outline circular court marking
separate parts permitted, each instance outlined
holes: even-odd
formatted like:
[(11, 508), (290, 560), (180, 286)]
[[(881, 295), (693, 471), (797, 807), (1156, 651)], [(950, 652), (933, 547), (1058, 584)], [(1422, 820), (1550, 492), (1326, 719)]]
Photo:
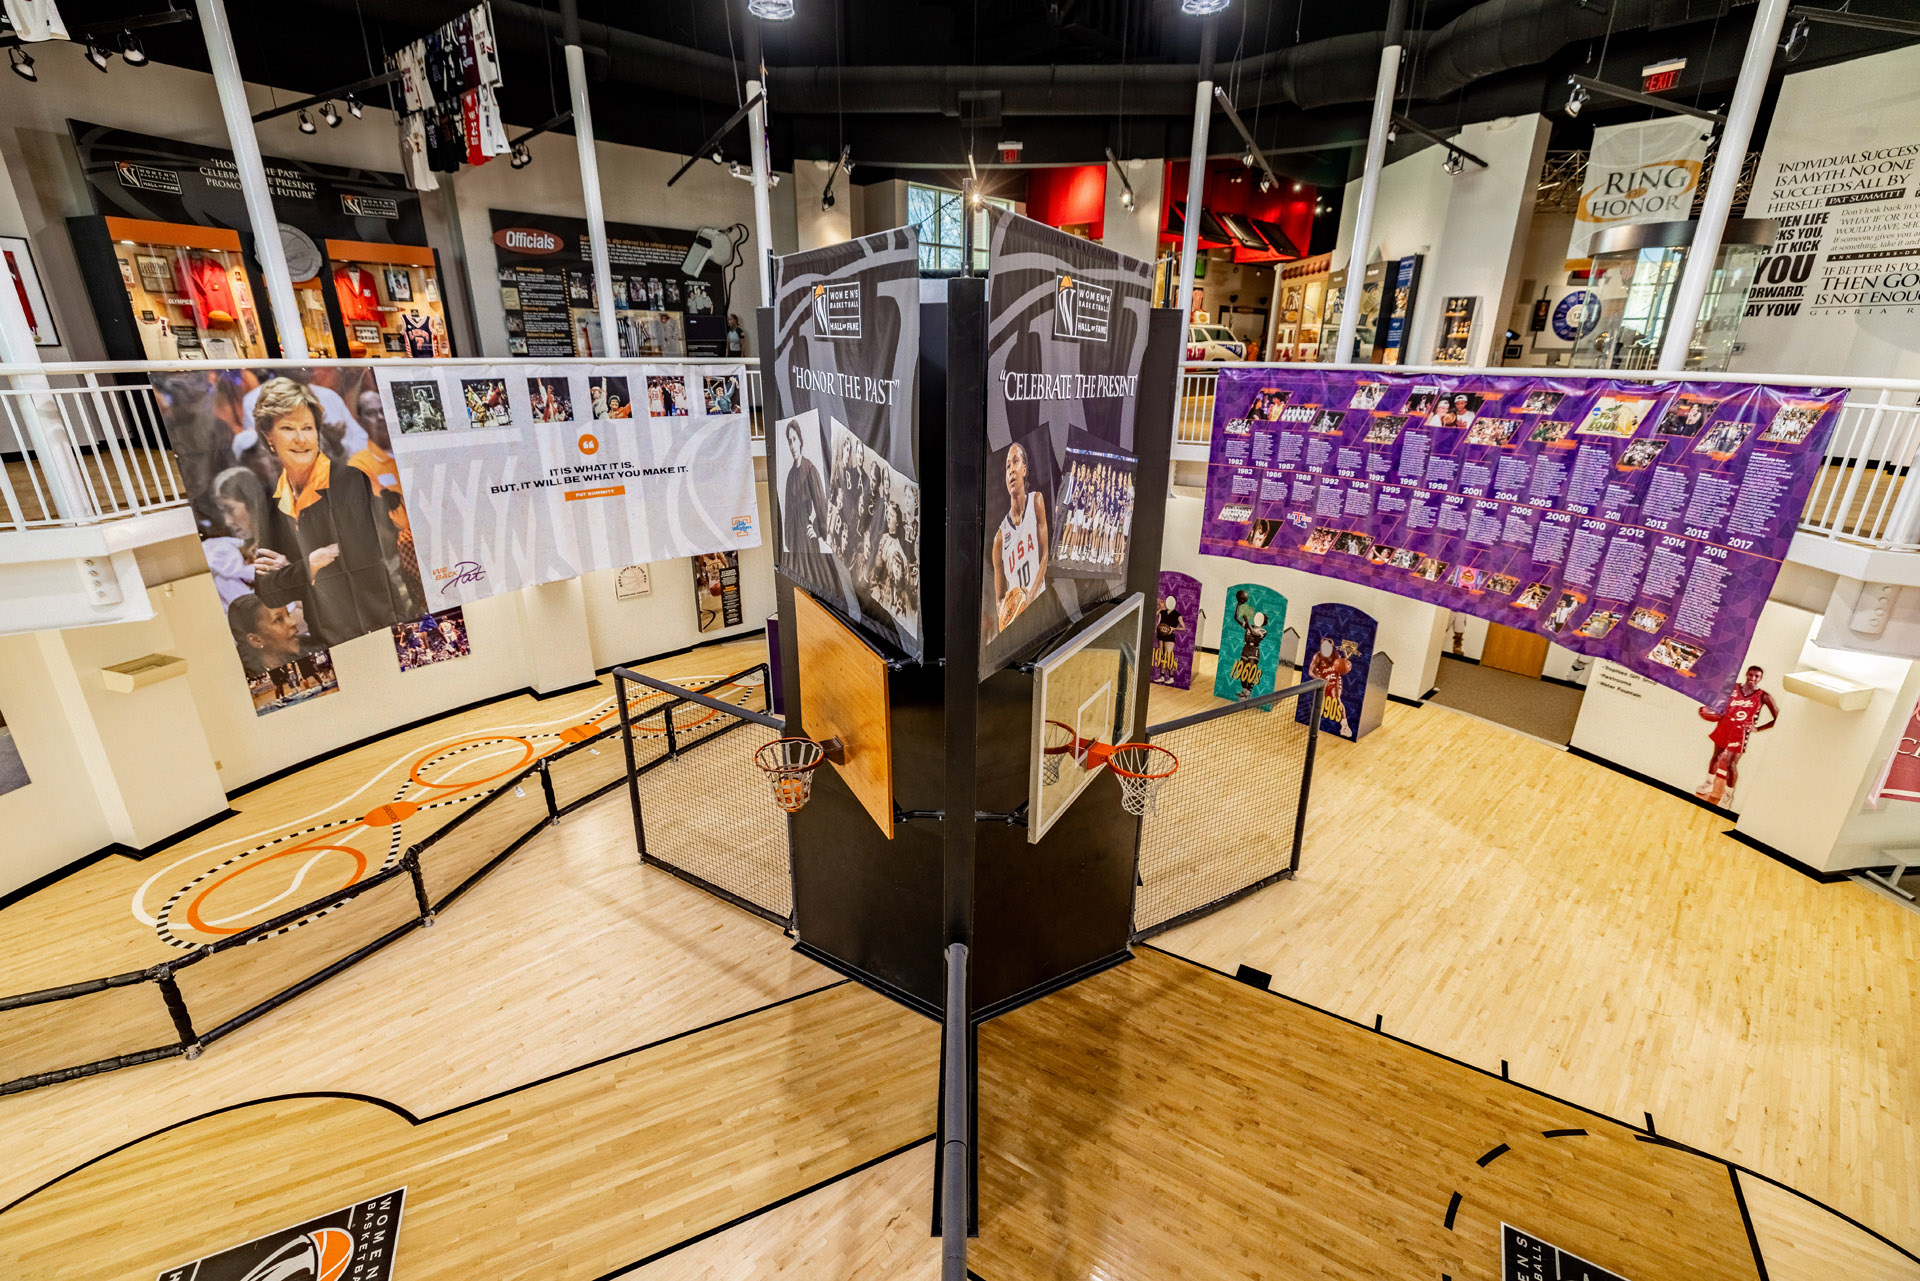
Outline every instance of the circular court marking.
[[(510, 736), (478, 736), (457, 740), (432, 757), (416, 762), (409, 770), (409, 779), (420, 786), (437, 789), (474, 787), (517, 771), (532, 761), (538, 753), (528, 738)], [(479, 746), (500, 744), (515, 743), (525, 749), (521, 759), (506, 768), (479, 778), (457, 782), (433, 782), (421, 776), (421, 770)]]

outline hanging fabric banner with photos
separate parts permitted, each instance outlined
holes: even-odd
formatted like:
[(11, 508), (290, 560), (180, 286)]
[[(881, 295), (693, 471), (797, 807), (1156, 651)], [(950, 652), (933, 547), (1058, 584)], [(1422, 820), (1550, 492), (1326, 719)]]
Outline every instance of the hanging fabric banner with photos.
[(1462, 375), (1442, 377), (1340, 370), (1224, 369), (1216, 393), (1200, 551), (1345, 579), (1546, 636), (1575, 652), (1607, 658), (1718, 711), (1728, 696), (1819, 469), (1844, 393), (1833, 389), (1763, 386), (1732, 381), (1674, 381)]
[(432, 610), (582, 573), (755, 546), (760, 543), (742, 365), (626, 365), (545, 367), (520, 363), (434, 370), (378, 370), (379, 386), (408, 486), (412, 527), (428, 604)]

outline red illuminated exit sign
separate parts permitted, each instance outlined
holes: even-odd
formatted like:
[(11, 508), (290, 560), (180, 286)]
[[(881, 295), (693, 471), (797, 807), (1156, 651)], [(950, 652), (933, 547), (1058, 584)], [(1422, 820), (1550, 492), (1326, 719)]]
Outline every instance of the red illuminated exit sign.
[(1686, 60), (1682, 58), (1662, 62), (1643, 67), (1642, 72), (1642, 92), (1657, 93), (1673, 88), (1678, 84), (1680, 76), (1686, 65)]

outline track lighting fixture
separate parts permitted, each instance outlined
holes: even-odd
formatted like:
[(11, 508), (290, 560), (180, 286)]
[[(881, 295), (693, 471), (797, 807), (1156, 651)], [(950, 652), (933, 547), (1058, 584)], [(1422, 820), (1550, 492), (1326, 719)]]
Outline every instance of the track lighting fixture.
[(1221, 12), (1229, 6), (1231, 0), (1181, 0), (1181, 12), (1187, 16), (1202, 17)]
[(854, 166), (850, 158), (851, 145), (844, 145), (842, 151), (839, 163), (840, 171), (850, 177)]
[(726, 163), (724, 155), (720, 150), (717, 149), (711, 153), (710, 160), (717, 165), (723, 165)]
[(1135, 203), (1133, 193), (1130, 188), (1123, 188), (1120, 198), (1120, 203), (1123, 209), (1129, 211), (1133, 210)]
[(1390, 144), (1397, 141), (1398, 133), (1398, 125), (1394, 122), (1390, 122), (1385, 135), (1386, 141)]
[(8, 52), (10, 69), (21, 78), (31, 81), (37, 81), (37, 73), (34, 68), (34, 60), (24, 49), (16, 45), (10, 48)]
[(138, 67), (147, 65), (149, 60), (142, 44), (131, 30), (123, 30), (119, 37), (119, 50), (126, 65)]
[[(1266, 193), (1271, 191), (1274, 184), (1273, 180), (1271, 176), (1263, 173), (1259, 181), (1259, 188), (1262, 193)], [(1299, 184), (1295, 184), (1296, 190)]]
[(1810, 38), (1811, 26), (1809, 18), (1803, 14), (1797, 20), (1790, 30), (1782, 47), (1785, 59), (1789, 62), (1797, 61), (1804, 54)]
[(1119, 179), (1121, 190), (1119, 201), (1123, 210), (1132, 211), (1135, 206), (1135, 199), (1133, 190), (1123, 167), (1110, 146), (1106, 150), (1106, 157)]
[(828, 177), (822, 193), (821, 207), (823, 212), (831, 210), (835, 205), (834, 185), (838, 177), (843, 173), (850, 176), (853, 166), (850, 157), (850, 145), (843, 145), (838, 162), (829, 165)]
[(772, 21), (783, 21), (792, 19), (795, 15), (795, 0), (747, 0), (747, 10), (750, 15), (763, 20)]
[(1250, 148), (1243, 152), (1241, 159), (1243, 166), (1250, 168), (1254, 165), (1255, 159), (1252, 151)]
[(301, 133), (310, 135), (317, 132), (317, 128), (307, 110), (303, 109), (298, 114), (298, 128)]
[(1583, 107), (1592, 99), (1589, 91), (1582, 85), (1574, 82), (1570, 91), (1565, 109), (1568, 117), (1578, 117)]
[(321, 119), (331, 128), (338, 128), (343, 118), (332, 101), (328, 101), (319, 108)]
[(1448, 148), (1443, 159), (1443, 169), (1449, 176), (1457, 176), (1464, 171), (1465, 164), (1464, 158), (1456, 149)]
[(516, 170), (524, 168), (532, 163), (532, 157), (529, 150), (523, 141), (514, 144), (511, 151), (510, 166)]
[(823, 212), (831, 211), (837, 202), (834, 194), (830, 187), (822, 191), (821, 208)]
[(85, 56), (86, 60), (98, 70), (104, 73), (108, 70), (108, 64), (114, 53), (98, 37), (88, 37)]
[(346, 96), (348, 111), (354, 119), (361, 119), (363, 114), (363, 104), (351, 93)]

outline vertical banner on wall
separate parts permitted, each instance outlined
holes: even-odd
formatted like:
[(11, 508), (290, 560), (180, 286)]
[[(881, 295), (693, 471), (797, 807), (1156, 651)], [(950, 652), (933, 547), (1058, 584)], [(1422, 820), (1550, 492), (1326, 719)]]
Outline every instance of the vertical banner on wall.
[(1684, 117), (1670, 117), (1645, 122), (1596, 128), (1566, 256), (1568, 270), (1585, 270), (1590, 264), (1592, 242), (1599, 233), (1620, 226), (1688, 220), (1712, 132), (1706, 123)]
[(409, 479), (412, 525), (430, 609), (591, 572), (760, 544), (741, 365), (609, 365), (552, 367), (511, 365), (377, 371), (381, 394), (397, 429), (394, 446)]
[(1185, 690), (1191, 686), (1193, 657), (1197, 640), (1201, 583), (1197, 578), (1173, 570), (1163, 570), (1159, 577), (1155, 615), (1151, 679), (1155, 683)]
[(1377, 620), (1356, 608), (1331, 602), (1315, 606), (1310, 614), (1301, 673), (1303, 679), (1327, 681), (1322, 693), (1313, 705), (1302, 700), (1296, 708), (1296, 721), (1303, 724), (1317, 711), (1322, 729), (1352, 741), (1358, 738), (1377, 632)]
[(1717, 710), (1729, 694), (1819, 468), (1843, 392), (1719, 382), (1660, 383), (1505, 376), (1416, 376), (1382, 372), (1225, 369), (1218, 382), (1200, 550), (1358, 582), (1542, 635), (1579, 653), (1610, 659)]
[(337, 688), (328, 647), (417, 618), (427, 610), (410, 519), (382, 400), (367, 369), (324, 369), (269, 373), (237, 367), (152, 375), (152, 384), (200, 534), (202, 547), (259, 715)]
[(1875, 807), (1879, 801), (1888, 799), (1920, 802), (1920, 702), (1916, 702), (1871, 794)]
[(789, 416), (773, 424), (769, 434), (770, 477), (779, 515), (778, 567), (783, 574), (872, 636), (916, 659), (922, 654), (920, 460), (917, 456), (919, 292), (917, 237), (911, 228), (900, 228), (829, 247), (775, 258), (773, 372)]
[(1276, 689), (1287, 602), (1278, 592), (1259, 584), (1247, 583), (1228, 588), (1213, 690), (1216, 697), (1245, 700), (1271, 693)]
[(742, 618), (739, 576), (739, 558), (737, 552), (697, 554), (692, 560), (698, 631), (705, 633), (740, 625)]
[(989, 208), (987, 440), (981, 679), (1017, 660), (1092, 607), (1123, 595), (1132, 516), (1136, 399), (1147, 339), (1152, 269), (1147, 264), (997, 208)]

